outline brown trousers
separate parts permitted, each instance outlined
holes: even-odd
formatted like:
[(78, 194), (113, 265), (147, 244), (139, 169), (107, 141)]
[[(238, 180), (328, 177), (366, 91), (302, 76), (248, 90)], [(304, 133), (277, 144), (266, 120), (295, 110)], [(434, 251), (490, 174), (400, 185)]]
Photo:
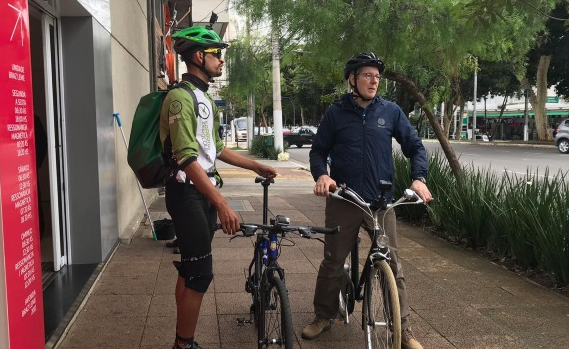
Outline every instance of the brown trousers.
[[(329, 198), (326, 200), (325, 221), (326, 228), (340, 226), (342, 231), (337, 235), (325, 235), (324, 259), (321, 263), (318, 274), (313, 303), (316, 315), (328, 319), (337, 318), (339, 306), (339, 293), (344, 264), (348, 255), (356, 242), (361, 225), (365, 222), (372, 227), (372, 219), (359, 208), (348, 202)], [(408, 317), (410, 313), (406, 293), (406, 287), (401, 263), (399, 261), (396, 234), (396, 216), (394, 211), (390, 209), (385, 218), (385, 231), (390, 243), (390, 252), (391, 260), (389, 264), (395, 276), (399, 297), (403, 330), (409, 326)], [(383, 211), (379, 211), (378, 215), (379, 225), (383, 223)], [(360, 250), (360, 253), (367, 254), (367, 251)]]

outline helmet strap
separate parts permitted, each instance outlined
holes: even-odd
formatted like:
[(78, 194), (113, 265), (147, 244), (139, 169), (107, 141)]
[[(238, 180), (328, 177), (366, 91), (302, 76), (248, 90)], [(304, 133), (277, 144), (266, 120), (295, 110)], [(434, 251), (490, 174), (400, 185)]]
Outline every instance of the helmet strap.
[[(364, 98), (360, 93), (358, 89), (357, 88), (357, 83), (356, 85), (352, 85), (350, 82), (350, 85), (352, 89), (352, 97), (355, 99), (360, 99), (365, 102), (371, 101), (374, 98), (370, 99)], [(354, 79), (357, 79), (355, 75), (354, 74)]]
[(213, 79), (212, 75), (208, 73), (205, 67), (205, 57), (206, 53), (202, 50), (199, 52), (202, 52), (202, 64), (200, 65), (196, 63), (192, 60), (189, 62), (203, 72), (207, 77), (209, 82), (210, 81)]

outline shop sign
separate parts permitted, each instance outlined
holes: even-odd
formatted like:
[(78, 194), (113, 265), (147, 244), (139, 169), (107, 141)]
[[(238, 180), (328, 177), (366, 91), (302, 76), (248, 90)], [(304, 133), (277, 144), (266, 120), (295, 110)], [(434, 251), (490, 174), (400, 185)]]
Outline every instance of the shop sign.
[(2, 2), (0, 14), (1, 29), (0, 34), (1, 55), (0, 56), (0, 74), (3, 78), (0, 87), (0, 190), (2, 217), (2, 245), (4, 257), (6, 294), (6, 300), (9, 349), (25, 348), (34, 349), (45, 348), (42, 284), (37, 198), (37, 181), (35, 163), (31, 62), (30, 53), (28, 0), (9, 0)]

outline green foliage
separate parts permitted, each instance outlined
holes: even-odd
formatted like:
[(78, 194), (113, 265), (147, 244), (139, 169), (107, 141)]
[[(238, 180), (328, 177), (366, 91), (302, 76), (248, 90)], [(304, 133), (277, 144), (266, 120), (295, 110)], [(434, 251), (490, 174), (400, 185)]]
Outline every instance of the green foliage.
[[(543, 176), (536, 173), (528, 173), (524, 176), (504, 175), (498, 178), (490, 169), (464, 168), (462, 176), (457, 179), (452, 174), (444, 157), (437, 153), (430, 157), (428, 185), (435, 200), (429, 204), (428, 217), (436, 229), (448, 238), (455, 240), (474, 248), (482, 248), (504, 257), (513, 258), (520, 267), (541, 270), (551, 274), (563, 285), (569, 285), (569, 185), (567, 174), (559, 173), (552, 177), (546, 170)], [(409, 181), (409, 161), (400, 154), (395, 154), (397, 191), (402, 190)], [(398, 211), (401, 216), (416, 219), (417, 215), (405, 215)]]
[[(515, 72), (517, 76), (523, 76), (525, 55), (535, 41), (535, 34), (541, 30), (546, 19), (543, 13), (548, 13), (555, 0), (529, 0), (521, 2), (514, 0), (390, 0), (380, 1), (358, 0), (281, 0), (277, 1), (255, 0), (236, 0), (237, 5), (245, 14), (248, 10), (254, 24), (278, 21), (282, 35), (280, 39), (308, 53), (296, 62), (318, 86), (339, 87), (338, 91), (345, 91), (347, 85), (341, 81), (343, 64), (354, 54), (363, 51), (374, 51), (384, 58), (387, 70), (410, 77), (431, 105), (450, 100), (455, 91), (452, 86), (457, 70), (466, 63), (465, 58), (472, 56), (489, 61), (499, 61)], [(403, 95), (392, 85), (381, 82), (380, 92), (396, 100), (408, 111), (410, 102), (403, 102), (407, 97)], [(326, 105), (337, 95), (328, 90), (325, 99)], [(293, 92), (301, 97), (304, 89)], [(283, 49), (283, 57), (292, 50)]]
[(253, 138), (251, 144), (251, 148), (249, 152), (254, 155), (272, 160), (277, 160), (278, 155), (279, 151), (275, 149), (272, 140), (272, 135), (270, 139), (266, 136), (258, 135)]

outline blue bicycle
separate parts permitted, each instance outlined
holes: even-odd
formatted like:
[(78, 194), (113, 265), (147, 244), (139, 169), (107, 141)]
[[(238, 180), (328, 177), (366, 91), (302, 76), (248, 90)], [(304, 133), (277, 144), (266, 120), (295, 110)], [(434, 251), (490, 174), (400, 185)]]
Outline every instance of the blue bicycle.
[(276, 215), (267, 225), (268, 197), (268, 187), (274, 180), (261, 177), (256, 177), (255, 182), (263, 185), (263, 224), (241, 224), (241, 236), (248, 237), (256, 236), (253, 257), (248, 269), (248, 273), (246, 277), (245, 289), (252, 297), (249, 319), (241, 318), (237, 319), (238, 324), (254, 323), (258, 330), (258, 348), (281, 347), (292, 349), (294, 345), (294, 337), (290, 304), (285, 283), (285, 270), (278, 264), (278, 258), (281, 253), (282, 241), (286, 239), (286, 234), (293, 233), (308, 239), (320, 239), (316, 233), (329, 234), (339, 233), (339, 227), (333, 229), (321, 227), (301, 226), (291, 226), (289, 218), (282, 215)]

